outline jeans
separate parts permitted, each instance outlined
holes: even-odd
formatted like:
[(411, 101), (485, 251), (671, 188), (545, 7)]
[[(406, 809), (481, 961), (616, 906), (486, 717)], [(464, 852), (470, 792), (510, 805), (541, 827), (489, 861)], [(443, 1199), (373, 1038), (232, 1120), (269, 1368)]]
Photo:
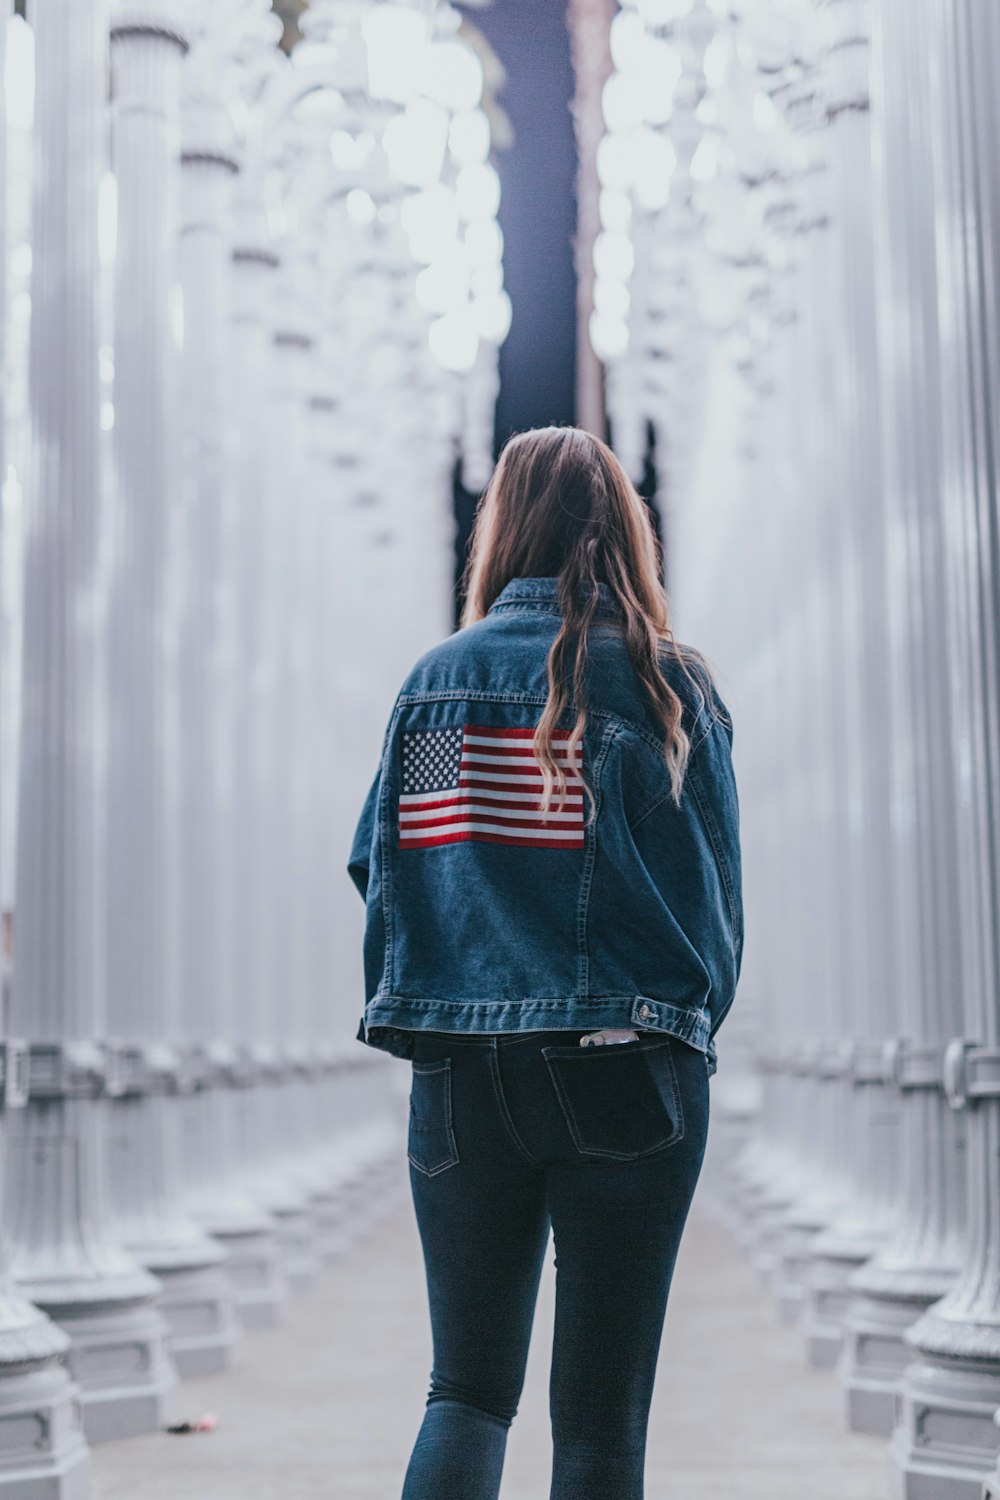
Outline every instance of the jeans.
[(667, 1297), (678, 1247), (702, 1161), (708, 1122), (708, 1076), (705, 1055), (671, 1037), (646, 1033), (624, 1044), (580, 1047), (578, 1031), (492, 1036), (418, 1033), (413, 1064), (409, 1135), (410, 1178), (425, 1260), (433, 1337), (433, 1368), (427, 1408), (406, 1475), (402, 1500), (497, 1500), (508, 1430), (520, 1399), (539, 1280), (551, 1225), (556, 1253), (556, 1308), (550, 1390), (553, 1461), (550, 1500), (642, 1500), (646, 1431)]

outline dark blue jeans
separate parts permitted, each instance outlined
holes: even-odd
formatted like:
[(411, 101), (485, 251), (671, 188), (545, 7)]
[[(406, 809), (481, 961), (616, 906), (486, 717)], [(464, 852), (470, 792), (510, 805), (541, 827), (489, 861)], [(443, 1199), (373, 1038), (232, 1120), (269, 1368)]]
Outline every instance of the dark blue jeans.
[(551, 1225), (556, 1253), (556, 1310), (550, 1388), (553, 1464), (550, 1500), (641, 1500), (648, 1415), (668, 1292), (679, 1243), (703, 1157), (708, 1121), (708, 1082), (705, 1056), (677, 1041), (650, 1033), (625, 1044), (580, 1048), (578, 1031), (471, 1037), (418, 1034), (414, 1058), (409, 1132), (410, 1176), (426, 1266), (433, 1337), (433, 1368), (427, 1409), (406, 1476), (402, 1500), (497, 1500), (507, 1436), (521, 1393), (540, 1273)]

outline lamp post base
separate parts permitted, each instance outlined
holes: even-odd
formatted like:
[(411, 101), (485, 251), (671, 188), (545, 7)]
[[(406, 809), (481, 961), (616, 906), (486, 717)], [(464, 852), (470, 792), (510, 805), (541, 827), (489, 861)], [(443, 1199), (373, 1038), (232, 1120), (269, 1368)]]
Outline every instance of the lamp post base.
[(7, 1285), (0, 1287), (0, 1495), (5, 1500), (85, 1500), (89, 1490), (89, 1456), (83, 1432), (79, 1394), (64, 1363), (70, 1342), (66, 1334)]
[(954, 1268), (879, 1263), (877, 1259), (857, 1271), (852, 1279), (853, 1294), (844, 1325), (844, 1350), (840, 1373), (845, 1390), (845, 1410), (849, 1428), (855, 1431), (890, 1437), (898, 1421), (900, 1388), (914, 1351), (905, 1341), (905, 1334), (930, 1306), (945, 1295), (956, 1275)]
[[(1000, 1403), (1000, 1361), (960, 1355), (958, 1341), (968, 1332), (968, 1324), (959, 1329), (940, 1328), (942, 1321), (931, 1315), (921, 1319), (915, 1331), (921, 1342), (917, 1360), (907, 1368), (901, 1384), (898, 1419), (891, 1445), (895, 1500), (982, 1500), (985, 1483), (994, 1478), (1000, 1439), (993, 1417)], [(926, 1334), (958, 1335), (954, 1357), (928, 1352), (923, 1346)]]

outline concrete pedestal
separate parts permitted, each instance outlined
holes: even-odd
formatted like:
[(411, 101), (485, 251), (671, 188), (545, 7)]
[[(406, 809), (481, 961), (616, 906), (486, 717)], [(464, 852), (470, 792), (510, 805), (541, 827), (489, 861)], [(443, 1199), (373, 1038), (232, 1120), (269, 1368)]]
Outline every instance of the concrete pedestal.
[(0, 1288), (0, 1495), (5, 1500), (86, 1500), (90, 1493), (88, 1452), (84, 1439), (78, 1390), (68, 1374), (65, 1362), (70, 1343), (67, 1336), (5, 1283)]

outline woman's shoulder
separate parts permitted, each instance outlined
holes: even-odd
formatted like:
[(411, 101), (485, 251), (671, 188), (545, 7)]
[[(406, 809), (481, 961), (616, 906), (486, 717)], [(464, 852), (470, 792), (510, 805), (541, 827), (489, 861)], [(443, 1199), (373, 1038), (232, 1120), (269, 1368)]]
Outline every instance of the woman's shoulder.
[[(624, 631), (619, 626), (606, 624), (594, 633), (588, 645), (587, 693), (589, 706), (615, 712), (658, 745), (662, 740), (662, 723), (629, 653)], [(695, 648), (672, 640), (663, 640), (657, 655), (657, 664), (664, 679), (681, 701), (684, 725), (689, 735), (700, 733), (699, 720), (713, 702), (712, 674), (707, 662)]]
[(483, 668), (488, 666), (495, 650), (486, 639), (488, 620), (483, 620), (456, 630), (423, 653), (414, 664), (403, 685), (400, 696), (419, 696), (423, 694), (458, 689), (467, 683), (468, 674), (472, 673), (476, 680), (466, 685), (479, 687)]
[(667, 681), (681, 699), (693, 745), (718, 722), (730, 733), (732, 724), (728, 708), (720, 696), (712, 666), (703, 653), (691, 644), (670, 639), (662, 644), (659, 657), (661, 668)]
[(670, 638), (661, 642), (658, 655), (661, 670), (671, 685), (686, 700), (707, 699), (714, 689), (712, 670), (705, 656), (693, 645)]

